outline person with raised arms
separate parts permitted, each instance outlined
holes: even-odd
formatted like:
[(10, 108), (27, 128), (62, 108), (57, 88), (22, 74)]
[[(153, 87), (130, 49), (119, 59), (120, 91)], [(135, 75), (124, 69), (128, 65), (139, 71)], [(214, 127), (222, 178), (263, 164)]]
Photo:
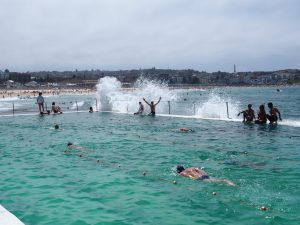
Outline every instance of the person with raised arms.
[(160, 97), (157, 103), (154, 104), (154, 103), (152, 100), (151, 103), (147, 102), (144, 97), (143, 99), (147, 105), (148, 104), (150, 107), (150, 113), (147, 115), (155, 116), (155, 114), (156, 106), (160, 103), (161, 99), (161, 97)]

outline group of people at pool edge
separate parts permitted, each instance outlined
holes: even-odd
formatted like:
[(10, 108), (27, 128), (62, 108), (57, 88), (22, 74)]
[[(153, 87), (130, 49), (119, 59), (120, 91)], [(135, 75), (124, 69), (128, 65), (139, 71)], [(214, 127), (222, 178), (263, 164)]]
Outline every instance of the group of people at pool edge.
[[(248, 109), (245, 110), (237, 114), (240, 116), (240, 114), (243, 114), (243, 122), (247, 122), (247, 123), (255, 121), (253, 122), (256, 124), (266, 124), (268, 119), (270, 123), (270, 124), (277, 123), (278, 119), (281, 120), (281, 114), (279, 110), (275, 107), (274, 107), (272, 102), (269, 102), (268, 105), (270, 114), (266, 114), (265, 109), (263, 104), (259, 106), (259, 110), (257, 114), (257, 120), (255, 114), (251, 104), (248, 105)], [(146, 104), (150, 106), (150, 111), (149, 115), (155, 116), (155, 112), (156, 106), (160, 103), (161, 99), (161, 96), (156, 104), (152, 100), (151, 103), (147, 102), (144, 97), (143, 99)], [(140, 103), (139, 101), (139, 107), (138, 111), (133, 115), (136, 115), (143, 114), (144, 110), (144, 106), (141, 101)]]
[[(271, 125), (272, 124), (276, 124), (278, 120), (282, 120), (280, 111), (275, 107), (274, 107), (272, 102), (269, 102), (268, 105), (269, 110), (269, 114), (265, 113), (265, 108), (263, 104), (259, 106), (259, 109), (257, 113), (257, 117), (256, 119), (255, 113), (253, 109), (251, 104), (249, 104), (247, 109), (241, 112), (239, 112), (237, 116), (243, 115), (243, 122), (250, 123), (254, 122), (256, 124), (266, 124), (268, 119)], [(40, 114), (50, 114), (50, 112), (57, 113), (62, 113), (61, 108), (57, 105), (55, 105), (55, 102), (52, 102), (52, 106), (51, 111), (49, 110), (48, 109), (45, 113), (44, 106), (44, 99), (41, 92), (40, 92), (38, 97), (37, 98), (37, 102), (39, 109)], [(150, 113), (147, 115), (155, 116), (156, 110), (156, 106), (160, 103), (161, 99), (161, 96), (155, 104), (153, 100), (149, 103), (144, 97), (143, 99), (146, 104), (149, 105), (150, 109)], [(139, 107), (138, 111), (133, 114), (135, 115), (142, 115), (144, 112), (144, 106), (141, 101), (140, 103), (139, 101)], [(94, 112), (93, 107), (90, 107), (89, 110), (90, 113)]]
[(39, 92), (39, 96), (37, 98), (37, 102), (39, 109), (39, 111), (41, 115), (46, 114), (50, 114), (52, 112), (56, 114), (57, 113), (62, 114), (61, 108), (57, 105), (56, 106), (55, 102), (52, 102), (52, 105), (51, 110), (46, 110), (46, 111), (45, 113), (44, 107), (44, 103), (45, 103), (44, 99), (42, 95), (42, 92)]
[[(39, 92), (39, 96), (37, 98), (37, 102), (39, 109), (39, 111), (41, 115), (46, 114), (50, 114), (50, 112), (57, 113), (62, 113), (61, 108), (53, 102), (52, 101), (52, 106), (51, 110), (52, 111), (48, 110), (45, 112), (44, 108), (44, 104), (45, 102), (41, 92)], [(143, 100), (144, 100), (146, 104), (150, 106), (150, 113), (147, 115), (155, 116), (155, 114), (156, 106), (160, 103), (161, 99), (161, 96), (157, 102), (158, 103), (154, 103), (152, 100), (150, 104), (144, 97)], [(144, 110), (144, 106), (141, 101), (140, 103), (139, 101), (139, 110), (133, 115), (143, 114)], [(93, 107), (90, 107), (89, 110), (90, 114), (94, 112)]]
[(280, 111), (275, 107), (274, 107), (272, 102), (269, 102), (268, 105), (269, 110), (269, 114), (268, 115), (265, 111), (265, 108), (263, 104), (259, 106), (259, 109), (257, 113), (257, 120), (256, 118), (254, 110), (252, 109), (252, 105), (250, 104), (248, 105), (248, 109), (245, 110), (237, 114), (240, 116), (240, 114), (243, 114), (243, 122), (250, 123), (254, 122), (256, 124), (266, 124), (268, 119), (271, 125), (272, 124), (276, 124), (279, 118), (280, 122), (282, 120)]

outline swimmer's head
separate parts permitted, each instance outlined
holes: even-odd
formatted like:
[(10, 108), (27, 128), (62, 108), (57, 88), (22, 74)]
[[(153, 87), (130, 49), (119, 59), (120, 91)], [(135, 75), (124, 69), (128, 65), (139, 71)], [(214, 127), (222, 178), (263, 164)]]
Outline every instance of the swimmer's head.
[(55, 102), (52, 102), (52, 105), (55, 105)]
[(252, 104), (248, 104), (248, 108), (251, 108), (252, 106)]
[(67, 146), (70, 146), (74, 144), (70, 142), (69, 142), (68, 141)]
[(152, 100), (151, 102), (152, 106), (154, 103)]
[(268, 105), (269, 108), (272, 108), (273, 107), (273, 103), (271, 102), (269, 102)]
[(264, 110), (264, 105), (260, 105), (259, 108), (260, 110)]
[(178, 165), (176, 169), (177, 173), (180, 173), (185, 170), (183, 166), (179, 165)]
[(42, 92), (39, 92), (39, 96), (43, 95), (42, 94)]
[(138, 103), (141, 104), (141, 102)]
[(57, 124), (55, 124), (54, 127), (55, 129), (59, 129), (59, 125)]

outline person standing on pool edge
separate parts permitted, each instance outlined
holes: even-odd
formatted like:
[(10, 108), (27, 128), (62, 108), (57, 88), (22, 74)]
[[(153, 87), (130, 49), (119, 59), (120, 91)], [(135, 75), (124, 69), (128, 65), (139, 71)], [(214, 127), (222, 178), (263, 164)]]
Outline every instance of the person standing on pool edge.
[(37, 98), (37, 103), (39, 107), (39, 111), (40, 113), (44, 112), (44, 99), (42, 95), (42, 92), (39, 92), (39, 96)]
[[(269, 123), (272, 124), (275, 122), (276, 124), (279, 117), (280, 122), (282, 120), (281, 117), (281, 115), (278, 109), (274, 107), (273, 108), (273, 104), (274, 103), (270, 102), (269, 101), (268, 106), (270, 110), (269, 113), (271, 113), (267, 115), (267, 119), (271, 122)], [(277, 116), (278, 113), (278, 118)]]
[(151, 100), (151, 104), (145, 100), (145, 98), (142, 99), (146, 102), (145, 103), (149, 105), (150, 107), (151, 112), (147, 115), (150, 115), (155, 116), (155, 111), (156, 105), (158, 105), (161, 100), (161, 97), (160, 97), (157, 103), (154, 104), (153, 100), (152, 102)]

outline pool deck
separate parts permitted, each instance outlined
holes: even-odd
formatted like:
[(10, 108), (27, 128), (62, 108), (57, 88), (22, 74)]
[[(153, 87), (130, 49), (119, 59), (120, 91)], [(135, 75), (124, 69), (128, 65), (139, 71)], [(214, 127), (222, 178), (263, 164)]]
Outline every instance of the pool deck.
[(18, 218), (8, 211), (1, 205), (0, 206), (0, 224), (3, 225), (23, 225), (25, 224), (21, 222)]

